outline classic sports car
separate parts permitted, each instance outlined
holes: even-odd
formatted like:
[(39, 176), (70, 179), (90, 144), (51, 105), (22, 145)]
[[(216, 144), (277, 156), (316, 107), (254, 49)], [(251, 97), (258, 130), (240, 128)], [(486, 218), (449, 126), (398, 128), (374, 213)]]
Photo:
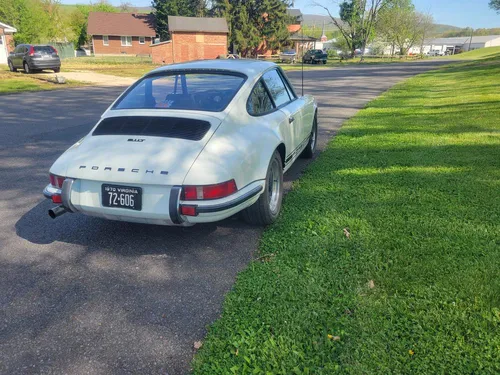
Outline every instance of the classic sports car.
[(90, 133), (67, 150), (50, 168), (50, 183), (44, 190), (44, 195), (60, 205), (48, 211), (52, 219), (66, 212), (77, 212), (109, 219), (143, 223), (170, 225), (187, 225), (221, 220), (242, 211), (245, 219), (251, 223), (265, 225), (274, 221), (280, 212), (283, 192), (283, 174), (300, 155), (311, 158), (315, 150), (317, 135), (317, 104), (310, 95), (298, 96), (285, 75), (277, 65), (268, 62), (249, 60), (207, 60), (173, 65), (156, 69), (144, 76), (124, 92), (105, 112)]

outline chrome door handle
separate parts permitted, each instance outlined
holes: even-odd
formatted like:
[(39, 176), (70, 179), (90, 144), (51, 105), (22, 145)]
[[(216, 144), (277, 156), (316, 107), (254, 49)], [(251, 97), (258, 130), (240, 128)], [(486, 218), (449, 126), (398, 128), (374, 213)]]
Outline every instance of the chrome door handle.
[(293, 116), (290, 116), (289, 118), (289, 122), (290, 124), (293, 123), (294, 119), (295, 120)]

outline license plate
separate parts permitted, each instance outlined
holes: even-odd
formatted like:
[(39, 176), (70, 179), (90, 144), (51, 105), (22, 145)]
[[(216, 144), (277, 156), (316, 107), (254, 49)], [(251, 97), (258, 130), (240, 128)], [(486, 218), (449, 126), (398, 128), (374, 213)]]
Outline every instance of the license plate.
[(142, 207), (142, 188), (137, 187), (125, 186), (102, 184), (102, 205), (106, 207), (111, 207), (122, 208), (141, 211)]

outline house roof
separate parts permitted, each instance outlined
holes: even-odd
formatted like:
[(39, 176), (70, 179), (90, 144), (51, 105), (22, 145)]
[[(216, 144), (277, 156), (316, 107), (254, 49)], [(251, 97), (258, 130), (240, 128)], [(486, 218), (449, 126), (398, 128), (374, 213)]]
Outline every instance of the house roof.
[(0, 22), (0, 28), (4, 29), (5, 32), (13, 33), (17, 32), (17, 29), (7, 24)]
[(289, 16), (296, 17), (302, 17), (302, 13), (301, 13), (300, 9), (299, 9), (290, 8), (286, 10), (286, 12)]
[(473, 36), (472, 39), (472, 43), (485, 43), (492, 40), (500, 38), (500, 35), (490, 35), (486, 36)]
[(168, 16), (168, 27), (170, 32), (197, 32), (228, 33), (229, 31), (226, 19), (224, 18), (195, 17), (194, 17)]
[(319, 40), (317, 38), (305, 35), (302, 35), (302, 33), (297, 32), (290, 35), (290, 40), (293, 41), (299, 41), (306, 42), (315, 41)]
[(155, 20), (152, 14), (117, 13), (96, 12), (89, 12), (87, 31), (89, 35), (103, 35), (126, 36), (156, 36), (155, 25)]
[[(446, 38), (426, 39), (424, 43), (427, 45), (433, 44), (434, 45), (463, 45), (469, 43), (471, 37), (449, 37), (451, 38)], [(500, 35), (491, 35), (487, 36), (472, 36), (472, 43), (485, 43), (492, 40), (500, 38)]]

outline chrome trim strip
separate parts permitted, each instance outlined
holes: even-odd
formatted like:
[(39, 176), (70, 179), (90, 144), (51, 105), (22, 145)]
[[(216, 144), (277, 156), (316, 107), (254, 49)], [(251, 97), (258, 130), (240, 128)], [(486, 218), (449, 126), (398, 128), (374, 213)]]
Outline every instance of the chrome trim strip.
[(263, 190), (263, 186), (257, 186), (248, 192), (237, 198), (233, 200), (228, 202), (215, 205), (207, 206), (197, 206), (197, 213), (210, 213), (222, 211), (235, 207), (243, 203), (258, 194)]
[(77, 210), (73, 205), (71, 202), (71, 197), (72, 187), (75, 180), (70, 178), (66, 178), (63, 183), (61, 196), (62, 204), (67, 211), (72, 212), (76, 212)]
[(44, 188), (43, 193), (43, 194), (46, 198), (51, 199), (53, 195), (61, 195), (62, 192), (61, 189), (59, 189), (55, 187), (50, 184), (49, 184)]

